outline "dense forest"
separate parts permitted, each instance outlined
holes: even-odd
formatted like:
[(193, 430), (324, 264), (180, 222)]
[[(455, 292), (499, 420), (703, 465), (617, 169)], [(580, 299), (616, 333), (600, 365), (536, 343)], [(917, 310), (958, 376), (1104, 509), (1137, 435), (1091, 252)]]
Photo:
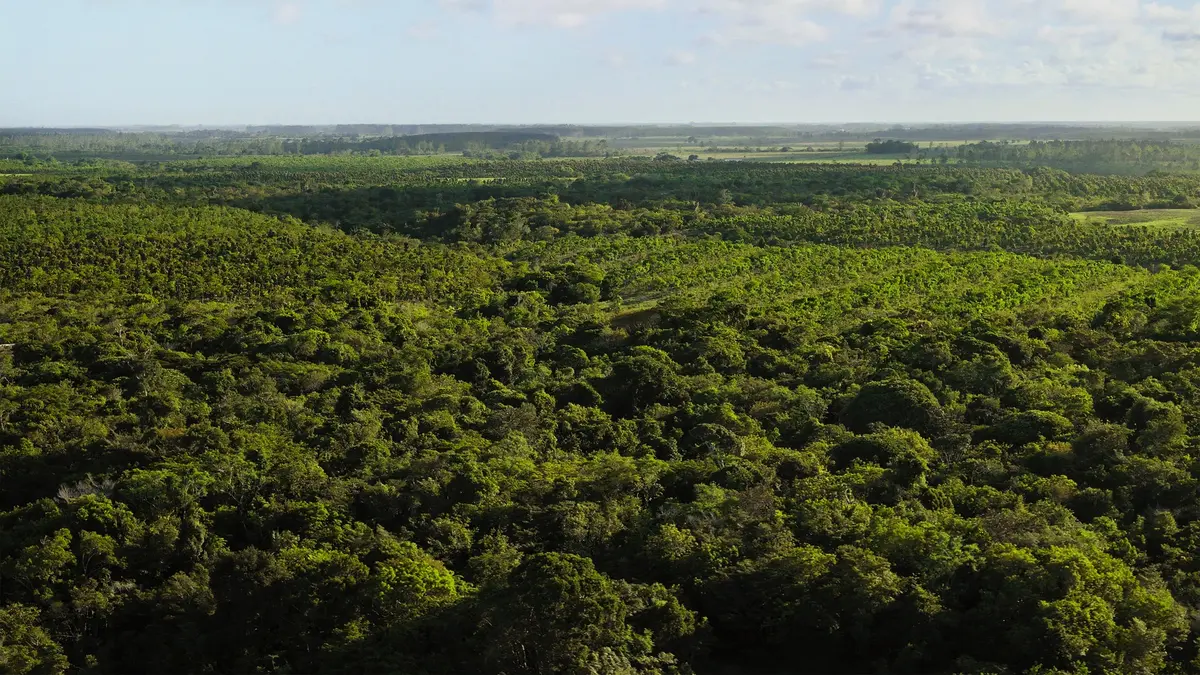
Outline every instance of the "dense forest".
[[(22, 159), (83, 158), (168, 159), (179, 156), (322, 155), (395, 155), (402, 156), (462, 153), (467, 156), (510, 156), (514, 159), (534, 157), (594, 157), (608, 154), (607, 143), (604, 139), (564, 140), (555, 135), (533, 131), (465, 131), (399, 135), (333, 134), (285, 136), (257, 133), (207, 130), (182, 133), (120, 132), (97, 129), (75, 130), (16, 130), (0, 130), (0, 157)], [(337, 129), (344, 133), (352, 129)]]
[(1143, 173), (1157, 170), (1200, 171), (1200, 143), (1166, 140), (1074, 140), (1032, 141), (1028, 143), (982, 142), (958, 146), (955, 155), (965, 162), (1025, 167), (1050, 166), (1070, 170), (1109, 173)]
[[(291, 154), (128, 163), (97, 155), (64, 162), (30, 154), (0, 162), (0, 672), (22, 674), (231, 672), (591, 675), (841, 673), (1190, 673), (1200, 665), (1200, 232), (1188, 228), (1114, 226), (1070, 215), (1082, 211), (1196, 208), (1200, 177), (1173, 173), (1095, 175), (1044, 167), (803, 165), (624, 157), (548, 160)], [(1076, 146), (1036, 145), (959, 150), (972, 161), (1036, 162)]]

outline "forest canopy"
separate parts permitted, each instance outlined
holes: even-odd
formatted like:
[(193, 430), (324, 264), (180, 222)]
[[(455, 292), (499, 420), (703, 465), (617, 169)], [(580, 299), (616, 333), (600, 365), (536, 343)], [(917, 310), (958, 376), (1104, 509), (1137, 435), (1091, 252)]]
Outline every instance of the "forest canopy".
[[(639, 157), (535, 159), (490, 156), (255, 155), (188, 159), (24, 156), (0, 164), (0, 673), (17, 674), (251, 672), (462, 674), (915, 673), (1188, 673), (1200, 666), (1200, 301), (1200, 233), (1184, 226), (1110, 224), (1080, 212), (1190, 213), (1200, 198), (1200, 177), (1181, 173), (1091, 175), (1042, 166), (989, 166), (983, 161), (1084, 150), (1033, 144), (1017, 149), (966, 146), (972, 163), (872, 166), (663, 160)], [(79, 149), (112, 140), (100, 133), (69, 135)]]

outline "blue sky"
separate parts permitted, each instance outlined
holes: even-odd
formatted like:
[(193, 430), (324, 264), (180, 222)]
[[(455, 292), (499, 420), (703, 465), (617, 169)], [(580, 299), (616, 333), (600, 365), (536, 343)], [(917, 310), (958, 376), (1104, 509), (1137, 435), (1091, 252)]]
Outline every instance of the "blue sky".
[(0, 125), (355, 123), (849, 122), (853, 121), (1200, 120), (1200, 0), (0, 0)]

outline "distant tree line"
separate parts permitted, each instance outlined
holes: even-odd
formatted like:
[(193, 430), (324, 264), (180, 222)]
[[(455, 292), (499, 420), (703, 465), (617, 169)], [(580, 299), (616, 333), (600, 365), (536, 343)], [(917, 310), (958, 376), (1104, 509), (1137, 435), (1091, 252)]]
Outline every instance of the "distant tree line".
[(962, 145), (956, 149), (957, 158), (968, 162), (999, 163), (1033, 166), (1052, 166), (1072, 170), (1112, 172), (1151, 170), (1155, 168), (1171, 169), (1200, 170), (1200, 144), (1159, 140), (1110, 140), (1053, 141), (1033, 141), (1028, 143), (984, 142)]
[(426, 155), (452, 153), (464, 153), (473, 157), (501, 156), (522, 158), (539, 157), (582, 157), (605, 156), (609, 151), (605, 140), (561, 140), (558, 136), (539, 132), (515, 131), (464, 132), (372, 137), (352, 136), (315, 136), (285, 137), (255, 135), (238, 132), (191, 132), (179, 134), (109, 132), (94, 129), (94, 133), (28, 133), (23, 130), (0, 131), (0, 158), (131, 158), (189, 156), (242, 156), (355, 154), (376, 155)]
[(914, 143), (891, 139), (886, 140), (876, 139), (866, 145), (866, 150), (868, 154), (905, 154), (918, 151), (919, 147)]

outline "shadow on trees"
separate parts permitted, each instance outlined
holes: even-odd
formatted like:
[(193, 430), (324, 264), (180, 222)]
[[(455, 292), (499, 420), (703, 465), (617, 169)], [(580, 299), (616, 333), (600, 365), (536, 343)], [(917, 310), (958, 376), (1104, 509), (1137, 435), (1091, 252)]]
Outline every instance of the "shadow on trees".
[(436, 238), (438, 234), (428, 223), (427, 215), (445, 212), (460, 204), (496, 199), (520, 197), (548, 197), (555, 193), (544, 186), (475, 184), (465, 184), (460, 186), (443, 185), (410, 187), (392, 187), (386, 186), (340, 190), (328, 189), (312, 192), (263, 197), (249, 197), (232, 200), (228, 205), (271, 215), (290, 216), (312, 223), (323, 223), (347, 232), (367, 231), (380, 234), (393, 233), (425, 239)]

